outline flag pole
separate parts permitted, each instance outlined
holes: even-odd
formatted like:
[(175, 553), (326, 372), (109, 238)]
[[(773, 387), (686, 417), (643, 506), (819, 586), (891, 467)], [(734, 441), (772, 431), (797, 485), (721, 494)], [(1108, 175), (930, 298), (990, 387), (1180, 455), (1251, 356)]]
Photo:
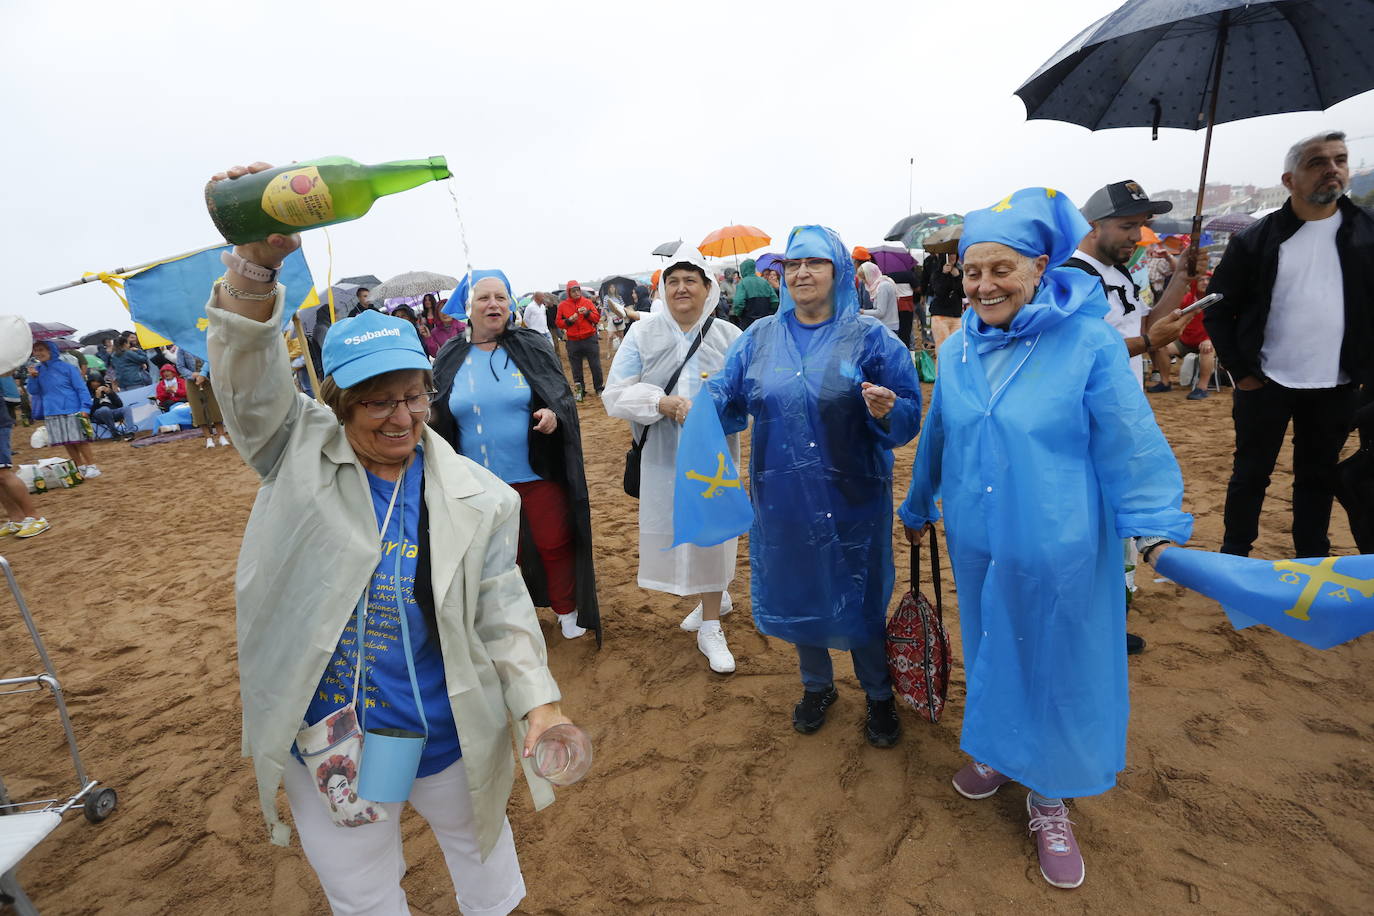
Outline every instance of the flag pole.
[(292, 323), (300, 345), (304, 359), (308, 377), (317, 401), (322, 403), (320, 386), (309, 347), (309, 341), (306, 336), (299, 315), (299, 311), (292, 314)]
[[(149, 268), (166, 262), (180, 260), (207, 251), (222, 247), (226, 243), (220, 242), (215, 244), (170, 256), (166, 256), (143, 263), (127, 267), (120, 267), (110, 271), (104, 272), (105, 276), (131, 273)], [(88, 283), (101, 281), (102, 274), (91, 274), (76, 280), (36, 291), (38, 295), (44, 295), (65, 289), (77, 287)]]

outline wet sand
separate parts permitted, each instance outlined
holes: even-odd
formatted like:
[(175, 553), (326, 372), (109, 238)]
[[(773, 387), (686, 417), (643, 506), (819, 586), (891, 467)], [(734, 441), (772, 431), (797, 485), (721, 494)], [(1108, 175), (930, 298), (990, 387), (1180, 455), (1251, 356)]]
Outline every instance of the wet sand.
[[(692, 603), (636, 587), (635, 502), (619, 491), (627, 433), (590, 395), (582, 407), (606, 644), (563, 640), (548, 610), (540, 613), (567, 711), (590, 732), (598, 754), (591, 777), (536, 814), (521, 784), (509, 807), (529, 891), (520, 912), (545, 914), (672, 913), (775, 914), (1070, 912), (1354, 913), (1367, 910), (1374, 892), (1374, 636), (1321, 653), (1262, 628), (1237, 633), (1214, 603), (1143, 573), (1130, 628), (1148, 639), (1147, 653), (1130, 661), (1133, 709), (1127, 767), (1116, 790), (1072, 805), (1088, 877), (1078, 892), (1055, 891), (1040, 879), (1018, 786), (976, 803), (955, 795), (948, 778), (965, 761), (957, 747), (964, 691), (955, 606), (948, 609), (957, 662), (945, 721), (936, 727), (903, 713), (904, 736), (895, 750), (873, 750), (862, 738), (863, 695), (845, 659), (836, 660), (840, 698), (821, 732), (801, 737), (788, 718), (800, 688), (792, 647), (757, 635), (749, 620), (747, 553), (743, 545), (727, 632), (739, 668), (734, 676), (714, 676), (678, 623)], [(95, 446), (105, 477), (39, 499), (54, 528), (32, 541), (2, 541), (64, 685), (87, 768), (120, 792), (119, 809), (101, 826), (71, 817), (19, 867), (21, 881), (44, 914), (298, 914), (327, 912), (321, 891), (300, 850), (267, 843), (248, 761), (240, 758), (232, 577), (256, 481), (233, 449), (207, 450), (195, 439), (139, 449), (107, 442)], [(1150, 398), (1183, 468), (1197, 547), (1217, 548), (1232, 441), (1229, 393), (1192, 403), (1177, 390)], [(67, 793), (74, 780), (50, 699), (36, 694), (0, 698), (0, 772), (16, 799)], [(422, 820), (408, 812), (402, 825), (411, 867), (403, 882), (416, 914), (456, 913), (441, 857)], [(1257, 556), (1287, 556), (1291, 476), (1286, 449), (1265, 507)], [(0, 598), (0, 676), (35, 673), (38, 665), (11, 601)], [(896, 499), (904, 495), (915, 445), (898, 451)], [(1336, 553), (1355, 552), (1340, 508), (1332, 527)], [(21, 427), (19, 461), (33, 460)]]

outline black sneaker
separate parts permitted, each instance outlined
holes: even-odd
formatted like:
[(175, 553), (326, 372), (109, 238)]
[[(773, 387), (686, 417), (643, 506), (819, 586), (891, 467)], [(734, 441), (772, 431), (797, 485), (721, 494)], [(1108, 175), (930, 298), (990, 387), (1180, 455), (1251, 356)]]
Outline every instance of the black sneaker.
[(1126, 655), (1132, 655), (1141, 654), (1144, 650), (1146, 645), (1145, 640), (1136, 634), (1126, 633)]
[(894, 699), (876, 700), (868, 697), (867, 706), (865, 732), (868, 743), (877, 748), (891, 748), (896, 744), (901, 732), (901, 727), (896, 712)]
[(837, 700), (838, 694), (833, 684), (827, 691), (804, 691), (803, 699), (794, 707), (793, 724), (797, 732), (804, 734), (812, 734), (824, 724), (828, 708)]

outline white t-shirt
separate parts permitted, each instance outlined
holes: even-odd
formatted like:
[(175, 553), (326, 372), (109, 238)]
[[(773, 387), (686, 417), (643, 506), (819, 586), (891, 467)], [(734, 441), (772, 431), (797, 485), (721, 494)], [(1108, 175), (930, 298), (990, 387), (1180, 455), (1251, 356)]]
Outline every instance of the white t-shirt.
[[(1115, 265), (1107, 265), (1080, 249), (1074, 255), (1093, 267), (1104, 280), (1109, 311), (1104, 319), (1126, 339), (1141, 336), (1142, 320), (1146, 311), (1126, 272)], [(1132, 371), (1143, 385), (1143, 355), (1137, 355), (1130, 359)], [(1130, 311), (1125, 310), (1127, 304), (1133, 307)]]
[(532, 302), (525, 307), (522, 317), (525, 327), (548, 336), (547, 315), (544, 306), (536, 302)]
[(1343, 276), (1335, 239), (1343, 218), (1339, 211), (1324, 220), (1306, 221), (1300, 229), (1280, 246), (1278, 266), (1261, 351), (1261, 369), (1268, 378), (1288, 388), (1330, 388), (1350, 381), (1340, 366), (1340, 354), (1344, 333), (1344, 301)]

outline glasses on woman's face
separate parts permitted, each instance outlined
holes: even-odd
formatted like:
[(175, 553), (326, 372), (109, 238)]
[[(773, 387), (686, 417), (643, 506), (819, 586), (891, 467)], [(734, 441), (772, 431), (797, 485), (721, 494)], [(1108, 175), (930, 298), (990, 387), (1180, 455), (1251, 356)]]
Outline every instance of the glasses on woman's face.
[(398, 405), (403, 404), (411, 414), (421, 414), (427, 412), (433, 398), (438, 392), (431, 390), (406, 398), (359, 401), (359, 403), (369, 417), (376, 419), (387, 419), (394, 414)]
[(783, 273), (788, 276), (794, 276), (804, 267), (809, 273), (819, 273), (831, 266), (832, 261), (822, 258), (804, 258), (783, 261)]

